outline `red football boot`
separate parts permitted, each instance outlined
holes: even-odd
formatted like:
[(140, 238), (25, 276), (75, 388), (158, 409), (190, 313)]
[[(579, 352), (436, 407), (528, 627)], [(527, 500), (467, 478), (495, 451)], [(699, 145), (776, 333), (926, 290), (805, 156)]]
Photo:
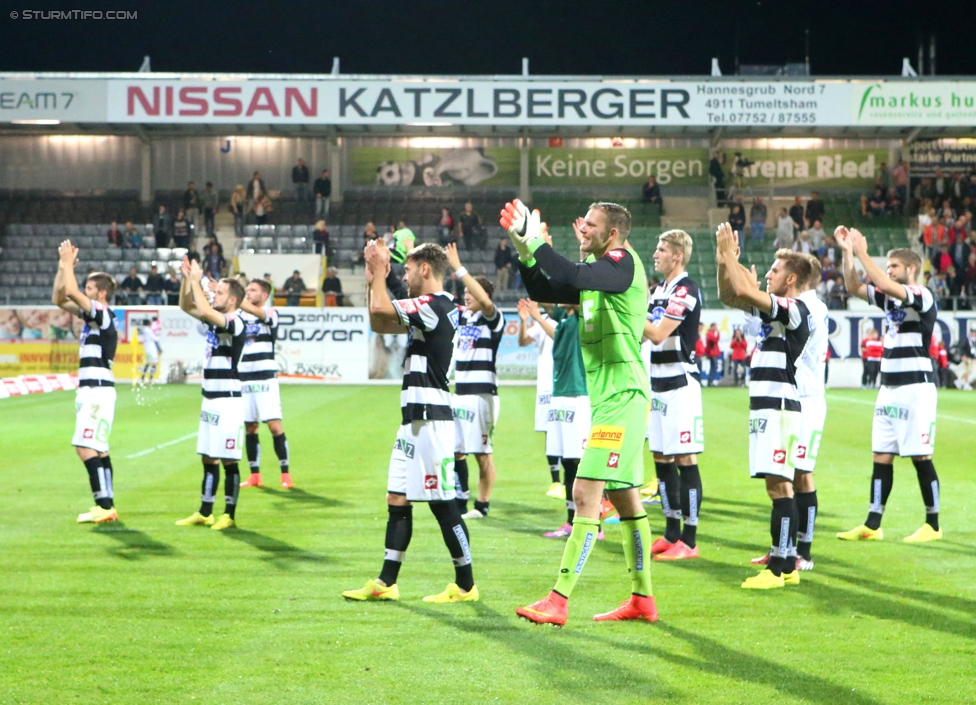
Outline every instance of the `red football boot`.
[(760, 565), (767, 565), (769, 558), (769, 554), (768, 552), (762, 556), (757, 558), (751, 559), (751, 564)]
[(650, 553), (652, 556), (666, 551), (674, 545), (676, 545), (666, 540), (662, 537), (661, 537), (654, 541), (650, 549)]
[(593, 621), (610, 621), (641, 620), (656, 622), (659, 618), (655, 602), (653, 596), (646, 596), (632, 595), (630, 599), (623, 602), (621, 606), (610, 612), (593, 616)]
[(516, 608), (516, 614), (521, 617), (536, 624), (550, 624), (561, 627), (566, 623), (568, 616), (568, 602), (567, 598), (552, 590), (544, 599), (525, 607)]
[(699, 558), (699, 550), (697, 545), (693, 548), (688, 547), (683, 541), (679, 540), (668, 548), (667, 550), (658, 554), (654, 555), (653, 560), (658, 561), (670, 561)]

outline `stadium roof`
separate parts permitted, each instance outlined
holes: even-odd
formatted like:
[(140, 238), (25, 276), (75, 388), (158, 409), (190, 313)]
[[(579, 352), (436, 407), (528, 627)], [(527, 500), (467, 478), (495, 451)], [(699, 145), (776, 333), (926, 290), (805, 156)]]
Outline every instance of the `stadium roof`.
[(546, 135), (729, 137), (887, 137), (912, 140), (918, 137), (969, 136), (976, 132), (976, 79), (959, 77), (890, 77), (518, 76), (423, 76), (312, 74), (117, 73), (24, 73), (0, 73), (0, 134), (56, 133), (135, 134), (147, 139), (154, 134), (296, 136), (358, 134), (383, 135)]

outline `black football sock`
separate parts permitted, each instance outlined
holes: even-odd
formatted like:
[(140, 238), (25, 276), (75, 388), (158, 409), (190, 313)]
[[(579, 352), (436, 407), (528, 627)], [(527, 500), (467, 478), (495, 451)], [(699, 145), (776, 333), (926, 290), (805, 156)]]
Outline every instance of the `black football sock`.
[(487, 516), (489, 511), (489, 502), (485, 501), (475, 500), (474, 504), (474, 508), (480, 512), (485, 516)]
[(103, 459), (97, 455), (87, 460), (83, 461), (89, 477), (90, 486), (93, 496), (96, 505), (103, 509), (111, 509), (112, 505), (110, 486), (110, 479), (106, 477), (106, 472), (103, 463)]
[(466, 512), (468, 508), (467, 504), (469, 497), (469, 472), (466, 457), (462, 459), (455, 459), (455, 463), (454, 467), (457, 478), (456, 482), (457, 486), (455, 503), (457, 504), (460, 513)]
[(385, 553), (382, 570), (378, 579), (389, 587), (395, 584), (412, 536), (412, 506), (396, 506), (390, 505), (388, 508), (389, 514), (386, 532)]
[(236, 507), (239, 493), (240, 477), (238, 462), (224, 463), (225, 483), (225, 512), (229, 515), (231, 519), (235, 519)]
[(665, 540), (671, 543), (675, 543), (680, 539), (681, 529), (681, 485), (676, 464), (673, 460), (667, 463), (655, 462), (656, 472), (659, 483), (659, 489), (663, 513), (666, 519)]
[(567, 518), (567, 523), (572, 524), (575, 514), (576, 505), (573, 499), (573, 487), (579, 464), (579, 459), (564, 459), (562, 461), (564, 472), (564, 481), (566, 498)]
[(110, 457), (107, 455), (101, 458), (102, 466), (104, 470), (109, 506), (108, 508), (114, 506), (114, 472)]
[(690, 548), (696, 547), (696, 533), (702, 497), (702, 484), (698, 464), (686, 466), (679, 466), (681, 493), (681, 512), (684, 524), (680, 540)]
[(559, 482), (559, 468), (560, 458), (557, 456), (547, 456), (552, 482), (557, 483)]
[(215, 498), (219, 483), (219, 463), (215, 462), (211, 464), (203, 463), (204, 475), (202, 485), (202, 491), (201, 504), (199, 513), (205, 517), (212, 515)]
[(939, 514), (940, 492), (939, 480), (932, 460), (912, 460), (916, 470), (919, 484), (925, 505), (926, 521), (934, 530), (939, 531)]
[(792, 497), (773, 499), (770, 528), (772, 542), (768, 567), (774, 574), (778, 576), (785, 572), (792, 572), (795, 566), (795, 555), (797, 516), (796, 500)]
[(463, 591), (469, 591), (474, 585), (470, 547), (467, 529), (454, 502), (429, 502), (430, 509), (439, 523), (444, 541), (448, 548), (455, 567), (455, 582)]
[(284, 433), (277, 436), (273, 436), (273, 443), (275, 452), (279, 462), (281, 474), (289, 473), (290, 456), (289, 446)]
[(815, 520), (818, 509), (818, 502), (816, 490), (809, 492), (795, 494), (798, 516), (797, 539), (797, 554), (806, 560), (812, 560), (811, 553), (811, 546), (813, 541)]
[(258, 433), (249, 434), (245, 436), (246, 453), (251, 473), (258, 473), (260, 468), (260, 445)]
[(892, 489), (893, 481), (893, 464), (884, 464), (875, 462), (873, 466), (869, 513), (865, 524), (869, 529), (876, 530), (880, 528), (882, 517), (886, 503)]

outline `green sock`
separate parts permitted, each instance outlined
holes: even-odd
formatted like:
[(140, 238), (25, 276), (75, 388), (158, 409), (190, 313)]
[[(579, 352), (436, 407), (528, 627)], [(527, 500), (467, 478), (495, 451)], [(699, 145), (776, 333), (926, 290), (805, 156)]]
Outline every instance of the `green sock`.
[(632, 519), (621, 519), (621, 528), (623, 536), (623, 546), (625, 558), (632, 583), (632, 593), (643, 596), (653, 596), (650, 571), (650, 532), (648, 520), (646, 514)]
[(561, 594), (568, 598), (572, 591), (584, 566), (588, 556), (594, 547), (599, 527), (599, 520), (582, 517), (578, 515), (574, 518), (572, 531), (565, 548), (559, 576), (554, 589)]

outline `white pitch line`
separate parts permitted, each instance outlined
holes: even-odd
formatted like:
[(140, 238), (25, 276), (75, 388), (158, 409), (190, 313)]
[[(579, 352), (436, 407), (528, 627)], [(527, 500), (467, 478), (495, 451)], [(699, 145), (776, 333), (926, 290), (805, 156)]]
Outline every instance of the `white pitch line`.
[[(825, 398), (850, 403), (875, 406), (875, 402), (827, 394)], [(972, 419), (937, 413), (937, 418), (961, 423), (976, 424), (976, 420)]]
[(156, 451), (182, 442), (198, 436), (196, 432), (184, 436), (133, 454), (124, 457), (127, 459), (132, 459), (144, 456)]

